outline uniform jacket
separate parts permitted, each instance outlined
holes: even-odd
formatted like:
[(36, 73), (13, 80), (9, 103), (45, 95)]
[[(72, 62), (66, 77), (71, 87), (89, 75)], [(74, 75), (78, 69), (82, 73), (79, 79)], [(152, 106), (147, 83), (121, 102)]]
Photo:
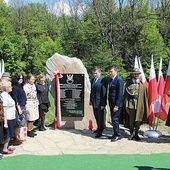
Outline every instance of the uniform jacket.
[[(148, 97), (147, 90), (145, 84), (144, 85), (141, 81), (139, 84), (139, 92), (137, 106), (136, 117), (136, 121), (142, 121), (143, 123), (147, 123), (148, 121), (149, 110), (148, 107)], [(131, 97), (127, 92), (125, 89), (124, 99), (125, 97), (125, 102), (129, 102), (129, 99), (131, 99)], [(127, 87), (131, 84), (133, 83), (132, 80), (129, 82), (127, 82), (126, 87)]]

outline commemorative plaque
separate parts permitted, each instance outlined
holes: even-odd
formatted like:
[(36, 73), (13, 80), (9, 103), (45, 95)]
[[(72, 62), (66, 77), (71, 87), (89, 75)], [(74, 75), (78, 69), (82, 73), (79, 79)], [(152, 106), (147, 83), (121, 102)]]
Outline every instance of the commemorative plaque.
[(66, 117), (84, 117), (84, 74), (62, 74), (63, 76), (60, 80), (60, 93), (61, 111), (61, 116)]

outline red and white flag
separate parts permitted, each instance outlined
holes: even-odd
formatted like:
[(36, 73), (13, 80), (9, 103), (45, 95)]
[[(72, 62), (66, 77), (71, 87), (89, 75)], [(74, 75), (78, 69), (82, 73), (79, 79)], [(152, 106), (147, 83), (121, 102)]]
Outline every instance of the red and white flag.
[(165, 82), (162, 74), (162, 58), (160, 58), (159, 74), (158, 77), (158, 84), (157, 88), (158, 98), (156, 102), (154, 110), (155, 116), (164, 121), (166, 120), (167, 114), (167, 113), (163, 111), (164, 107), (165, 107), (163, 103), (164, 103), (163, 99), (164, 89)]
[(154, 113), (154, 109), (155, 103), (157, 99), (157, 85), (155, 72), (153, 60), (153, 54), (151, 57), (151, 65), (149, 79), (148, 89), (149, 99), (149, 125), (152, 126), (153, 124)]
[(140, 78), (141, 76), (141, 80), (146, 86), (147, 87), (148, 87), (148, 83), (147, 83), (145, 75), (143, 69), (140, 59), (141, 58), (138, 58), (139, 68), (139, 69), (141, 73)]
[(139, 69), (138, 57), (137, 56), (135, 57), (134, 68), (138, 68)]
[(147, 83), (145, 75), (143, 69), (140, 59), (141, 58), (136, 56), (135, 59), (135, 61), (134, 68), (138, 68), (140, 70), (141, 74), (140, 73), (139, 78), (147, 87), (148, 85), (148, 83)]

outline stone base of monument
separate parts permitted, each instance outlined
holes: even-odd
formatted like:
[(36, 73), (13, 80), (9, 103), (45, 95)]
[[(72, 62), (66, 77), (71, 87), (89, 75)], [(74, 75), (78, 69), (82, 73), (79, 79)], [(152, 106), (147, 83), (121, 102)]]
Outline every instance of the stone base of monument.
[[(61, 125), (60, 129), (77, 129), (81, 130), (88, 129), (88, 125), (89, 121), (88, 123), (89, 120), (84, 119), (86, 118), (80, 117), (62, 117), (62, 127)], [(93, 129), (96, 129), (96, 123), (94, 119), (92, 119), (93, 123)]]

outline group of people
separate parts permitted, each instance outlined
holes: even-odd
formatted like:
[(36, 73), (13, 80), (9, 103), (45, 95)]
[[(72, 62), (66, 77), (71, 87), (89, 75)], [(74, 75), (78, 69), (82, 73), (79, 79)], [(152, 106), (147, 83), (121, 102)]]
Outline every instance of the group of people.
[[(123, 79), (118, 75), (116, 67), (113, 66), (109, 68), (110, 81), (108, 82), (105, 78), (101, 76), (101, 72), (100, 68), (96, 67), (92, 70), (93, 76), (91, 82), (91, 86), (90, 99), (89, 104), (92, 105), (95, 119), (96, 119), (97, 129), (93, 132), (96, 133), (96, 138), (100, 138), (105, 127), (105, 116), (107, 101), (108, 100), (111, 116), (111, 121), (113, 128), (113, 135), (108, 137), (113, 142), (121, 139), (122, 138), (119, 125), (121, 121), (129, 130), (129, 140), (135, 140), (140, 141), (139, 133), (140, 125), (148, 122), (148, 98), (146, 85), (141, 82), (139, 77), (140, 73), (139, 69), (134, 68), (130, 75), (130, 78), (126, 80), (125, 86)], [(20, 137), (20, 130), (22, 126), (27, 126), (27, 136), (32, 137), (36, 136), (34, 128), (34, 123), (36, 122), (38, 131), (45, 131), (46, 129), (44, 125), (45, 120), (45, 116), (48, 111), (50, 104), (48, 96), (49, 89), (46, 83), (46, 79), (44, 74), (37, 75), (37, 83), (35, 83), (36, 79), (34, 75), (30, 73), (25, 76), (21, 73), (17, 74), (10, 79), (10, 75), (4, 72), (0, 80), (0, 144), (2, 147), (2, 154), (12, 154), (15, 148), (10, 146), (11, 139), (14, 139), (15, 144), (18, 145), (22, 144), (26, 140)]]
[(105, 111), (107, 103), (107, 99), (109, 104), (111, 117), (111, 121), (113, 128), (113, 135), (108, 137), (113, 142), (121, 139), (122, 137), (119, 126), (120, 122), (127, 126), (130, 132), (128, 140), (135, 140), (140, 141), (139, 133), (140, 125), (143, 123), (147, 123), (148, 119), (148, 104), (147, 89), (146, 87), (139, 78), (140, 73), (139, 69), (135, 68), (133, 70), (130, 77), (125, 84), (122, 78), (118, 75), (116, 67), (113, 66), (109, 68), (109, 74), (111, 78), (109, 83), (105, 78), (101, 76), (101, 72), (100, 68), (96, 67), (92, 70), (93, 76), (91, 83), (90, 101), (89, 104), (92, 105), (95, 119), (96, 119), (97, 129), (93, 132), (96, 133), (96, 138), (100, 138), (105, 127)]
[(32, 137), (36, 136), (34, 126), (35, 120), (37, 123), (37, 129), (41, 131), (45, 131), (46, 129), (44, 125), (45, 120), (45, 116), (48, 111), (50, 104), (48, 96), (49, 89), (45, 81), (46, 79), (44, 74), (37, 75), (37, 83), (34, 83), (36, 79), (34, 75), (30, 73), (25, 76), (21, 73), (17, 73), (16, 75), (11, 78), (10, 77), (9, 73), (3, 73), (0, 82), (0, 143), (2, 150), (2, 154), (12, 154), (15, 149), (14, 147), (10, 146), (10, 141), (13, 140), (15, 145), (19, 145), (23, 143), (26, 139), (22, 138), (20, 134), (20, 130), (23, 126), (27, 127), (27, 136)]

